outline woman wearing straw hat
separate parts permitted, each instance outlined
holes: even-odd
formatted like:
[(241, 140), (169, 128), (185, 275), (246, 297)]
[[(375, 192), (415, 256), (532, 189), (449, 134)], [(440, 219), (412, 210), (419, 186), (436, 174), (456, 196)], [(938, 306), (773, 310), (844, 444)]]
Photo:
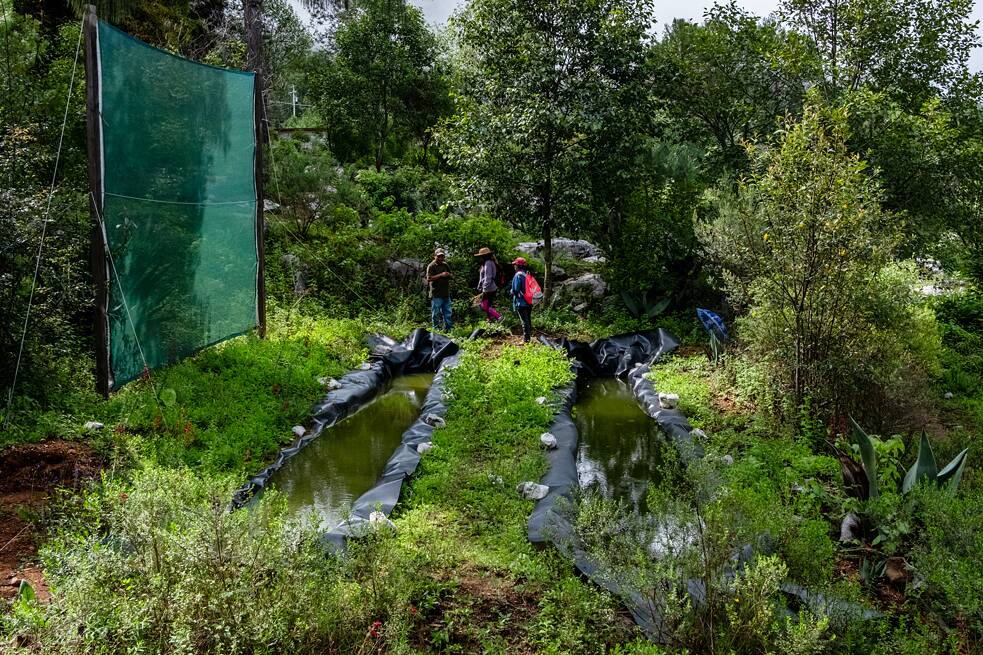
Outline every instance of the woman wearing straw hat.
[(498, 287), (495, 280), (498, 272), (498, 266), (492, 251), (487, 247), (483, 247), (474, 255), (481, 260), (481, 267), (479, 273), (479, 283), (477, 288), (480, 293), (480, 307), (486, 314), (489, 321), (497, 322), (502, 319), (501, 314), (494, 309), (493, 305)]

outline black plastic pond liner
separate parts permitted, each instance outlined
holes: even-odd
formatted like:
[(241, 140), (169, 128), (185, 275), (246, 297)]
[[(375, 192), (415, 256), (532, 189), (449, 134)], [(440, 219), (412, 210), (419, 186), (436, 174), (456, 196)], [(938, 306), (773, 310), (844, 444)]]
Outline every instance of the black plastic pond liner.
[[(265, 487), (274, 473), (327, 429), (354, 413), (384, 390), (388, 382), (398, 376), (415, 373), (436, 372), (444, 362), (458, 353), (460, 347), (448, 337), (418, 328), (402, 343), (381, 335), (371, 335), (368, 340), (370, 351), (369, 360), (362, 369), (350, 372), (339, 379), (340, 387), (329, 392), (313, 408), (312, 424), (306, 432), (289, 446), (280, 450), (274, 462), (252, 477), (233, 495), (232, 508), (237, 509), (246, 505), (252, 497)], [(421, 416), (426, 416), (428, 411), (436, 413), (434, 409), (428, 410), (435, 388), (440, 388), (437, 375), (428, 395)]]
[[(550, 428), (557, 441), (557, 448), (547, 452), (548, 470), (541, 482), (550, 488), (547, 496), (538, 501), (528, 521), (527, 532), (529, 541), (536, 544), (552, 543), (558, 550), (571, 559), (580, 572), (596, 584), (620, 598), (637, 623), (654, 642), (666, 643), (671, 637), (664, 623), (664, 607), (659, 599), (646, 598), (638, 592), (625, 588), (599, 568), (576, 537), (570, 517), (579, 483), (576, 461), (579, 434), (570, 412), (576, 401), (577, 384), (594, 377), (625, 377), (636, 399), (647, 415), (656, 421), (665, 437), (675, 446), (682, 462), (687, 463), (704, 458), (703, 447), (692, 436), (692, 426), (680, 411), (663, 407), (654, 384), (647, 376), (654, 361), (678, 347), (678, 340), (661, 328), (657, 332), (622, 335), (587, 343), (562, 339), (555, 341), (542, 339), (544, 344), (564, 350), (573, 361), (572, 365), (578, 380), (559, 390), (559, 410)], [(792, 607), (805, 607), (816, 613), (840, 620), (880, 618), (880, 614), (851, 602), (817, 593), (792, 583), (785, 583), (782, 588)], [(698, 606), (705, 602), (706, 592), (703, 581), (691, 579), (684, 581), (690, 596)], [(753, 559), (756, 549), (748, 544), (733, 556), (733, 570), (738, 570)], [(797, 615), (789, 609), (787, 614), (795, 620)]]
[(459, 358), (456, 352), (452, 355), (445, 353), (439, 360), (437, 373), (424, 401), (419, 418), (404, 432), (400, 445), (389, 459), (377, 484), (357, 499), (353, 504), (349, 516), (332, 530), (321, 536), (326, 544), (337, 549), (344, 548), (348, 538), (364, 535), (370, 527), (369, 520), (372, 512), (379, 511), (388, 517), (398, 501), (403, 484), (417, 469), (421, 456), (417, 450), (419, 444), (432, 442), (433, 431), (443, 421), (447, 410), (444, 392), (444, 384), (447, 371), (457, 365)]
[(624, 378), (632, 368), (639, 364), (650, 364), (660, 357), (676, 349), (679, 344), (679, 340), (666, 330), (660, 329), (654, 331), (619, 335), (594, 341), (589, 343), (562, 338), (558, 340), (541, 339), (545, 344), (565, 351), (574, 362), (574, 367), (579, 379), (587, 379), (597, 377), (615, 377)]
[[(576, 458), (579, 436), (571, 411), (576, 400), (577, 383), (596, 377), (626, 377), (637, 400), (648, 416), (656, 420), (668, 440), (675, 445), (684, 460), (703, 457), (702, 447), (693, 440), (689, 423), (679, 411), (662, 408), (655, 386), (645, 376), (653, 362), (678, 347), (678, 340), (665, 330), (617, 336), (588, 343), (563, 339), (556, 341), (542, 340), (548, 345), (564, 350), (572, 360), (578, 380), (560, 390), (559, 410), (549, 430), (557, 439), (557, 448), (547, 452), (548, 471), (540, 483), (549, 487), (547, 496), (538, 501), (527, 523), (527, 535), (531, 543), (542, 544), (550, 542), (573, 561), (578, 570), (598, 585), (621, 598), (637, 623), (652, 639), (665, 642), (661, 607), (637, 593), (622, 588), (618, 582), (602, 572), (574, 537), (574, 529), (568, 514), (579, 486)], [(689, 592), (698, 599), (703, 596), (702, 588), (694, 581)]]

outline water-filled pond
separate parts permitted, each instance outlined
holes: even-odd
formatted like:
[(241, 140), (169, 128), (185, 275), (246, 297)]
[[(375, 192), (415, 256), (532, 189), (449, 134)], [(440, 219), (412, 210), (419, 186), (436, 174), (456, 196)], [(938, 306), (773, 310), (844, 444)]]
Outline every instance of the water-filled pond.
[(576, 460), (579, 480), (581, 488), (595, 487), (606, 497), (624, 500), (633, 508), (644, 513), (646, 507), (645, 500), (649, 483), (660, 480), (665, 454), (665, 442), (655, 421), (646, 415), (638, 404), (629, 386), (620, 380), (612, 378), (594, 378), (578, 389), (578, 401), (574, 409), (574, 417), (579, 434), (579, 442)]
[(330, 428), (290, 460), (272, 477), (271, 482), (286, 496), (291, 516), (308, 519), (313, 513), (322, 529), (331, 529), (343, 520), (353, 501), (377, 482), (387, 461), (401, 441), (402, 434), (417, 419), (434, 374), (413, 374), (396, 378), (387, 391), (356, 413)]

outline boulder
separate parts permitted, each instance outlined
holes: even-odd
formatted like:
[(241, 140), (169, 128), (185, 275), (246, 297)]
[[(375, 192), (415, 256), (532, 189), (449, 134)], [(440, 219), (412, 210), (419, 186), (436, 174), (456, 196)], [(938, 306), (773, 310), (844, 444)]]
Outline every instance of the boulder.
[(334, 378), (322, 377), (318, 378), (318, 382), (323, 386), (329, 391), (340, 389), (343, 385), (339, 381)]
[(541, 396), (536, 398), (536, 403), (540, 405), (544, 405), (548, 402), (548, 398), (544, 396)]
[(418, 290), (423, 282), (423, 277), (425, 269), (425, 264), (419, 260), (415, 259), (404, 258), (389, 261), (387, 265), (389, 276), (396, 285), (402, 289), (407, 290)]
[(372, 370), (372, 365), (367, 362), (360, 365), (359, 369), (363, 371), (367, 371)]
[(846, 515), (841, 523), (839, 541), (844, 542), (862, 538), (863, 529), (859, 517), (851, 512)]
[(696, 428), (690, 431), (690, 435), (697, 441), (706, 441), (707, 437), (706, 433), (702, 429)]
[(558, 283), (555, 287), (553, 302), (575, 306), (587, 306), (603, 298), (607, 291), (608, 285), (601, 276), (595, 273), (589, 273)]
[(295, 425), (292, 429), (292, 433), (298, 438), (303, 437), (306, 432), (306, 430), (303, 426), (299, 425)]
[(417, 452), (421, 455), (425, 454), (430, 451), (434, 448), (432, 442), (420, 442), (416, 447)]
[(305, 294), (308, 289), (307, 279), (303, 271), (299, 269), (294, 271), (294, 287), (293, 289), (295, 296), (299, 297)]
[(103, 423), (98, 422), (94, 421), (89, 421), (84, 424), (84, 430), (96, 431), (101, 430), (105, 427)]
[(528, 481), (519, 484), (516, 488), (517, 493), (527, 500), (540, 500), (548, 495), (549, 491), (549, 486), (538, 484), (534, 482)]
[[(552, 242), (553, 258), (563, 257), (576, 260), (586, 260), (590, 258), (602, 257), (600, 248), (588, 241), (564, 238), (554, 238)], [(538, 259), (543, 259), (544, 241), (536, 242), (524, 242), (517, 245), (516, 249), (525, 254)]]
[(541, 442), (546, 448), (551, 450), (557, 448), (557, 441), (556, 436), (549, 432), (541, 434), (540, 439)]

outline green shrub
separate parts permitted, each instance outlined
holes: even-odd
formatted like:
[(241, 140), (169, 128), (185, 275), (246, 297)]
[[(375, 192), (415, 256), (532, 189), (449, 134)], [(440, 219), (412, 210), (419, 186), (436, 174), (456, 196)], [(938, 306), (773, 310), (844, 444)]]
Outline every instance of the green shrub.
[(85, 499), (85, 511), (64, 521), (42, 553), (54, 598), (39, 618), (21, 612), (5, 620), (6, 627), (28, 644), (43, 644), (45, 652), (74, 654), (126, 652), (199, 653), (352, 652), (362, 646), (373, 620), (381, 620), (386, 637), (400, 633), (399, 623), (409, 616), (405, 596), (391, 594), (381, 603), (374, 580), (395, 570), (392, 557), (379, 554), (389, 549), (393, 538), (372, 547), (377, 551), (370, 559), (362, 552), (347, 560), (328, 556), (312, 534), (284, 529), (285, 503), (269, 492), (249, 509), (229, 513), (226, 506), (238, 479), (202, 477), (186, 470), (138, 472), (131, 485), (112, 480)]
[(944, 490), (926, 484), (915, 491), (916, 515), (921, 529), (910, 556), (916, 582), (912, 594), (920, 604), (950, 626), (963, 626), (977, 645), (983, 644), (983, 603), (978, 592), (983, 583), (983, 498), (977, 490), (955, 499)]
[(924, 406), (928, 380), (938, 372), (939, 338), (932, 312), (917, 295), (913, 267), (892, 265), (892, 254), (897, 241), (897, 223), (881, 209), (882, 191), (861, 160), (847, 149), (847, 110), (824, 107), (817, 95), (811, 95), (799, 123), (788, 118), (777, 146), (748, 149), (754, 165), (754, 175), (739, 184), (736, 194), (725, 186), (717, 196), (718, 217), (699, 228), (700, 238), (714, 260), (733, 304), (750, 310), (736, 326), (750, 358), (766, 375), (767, 402), (779, 398), (787, 418), (811, 396), (814, 411), (826, 418), (862, 411), (888, 421), (898, 421), (902, 413)]

